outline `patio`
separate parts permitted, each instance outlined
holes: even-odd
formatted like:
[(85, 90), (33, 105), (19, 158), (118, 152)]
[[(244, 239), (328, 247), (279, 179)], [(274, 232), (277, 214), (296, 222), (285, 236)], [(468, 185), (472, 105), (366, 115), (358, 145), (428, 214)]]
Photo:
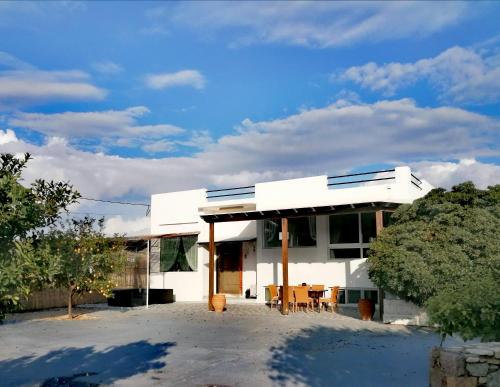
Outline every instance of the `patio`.
[(439, 343), (439, 337), (432, 330), (385, 325), (375, 322), (364, 322), (344, 314), (328, 313), (295, 313), (285, 317), (263, 305), (229, 304), (227, 312), (220, 314), (208, 312), (205, 303), (176, 303), (164, 305), (156, 305), (147, 310), (143, 308), (85, 308), (87, 319), (68, 321), (53, 319), (56, 314), (63, 314), (64, 310), (11, 315), (0, 329), (0, 379), (4, 385), (37, 385), (54, 386), (63, 381), (103, 384), (136, 385), (213, 385), (239, 386), (296, 385), (419, 386), (427, 384), (429, 349)]

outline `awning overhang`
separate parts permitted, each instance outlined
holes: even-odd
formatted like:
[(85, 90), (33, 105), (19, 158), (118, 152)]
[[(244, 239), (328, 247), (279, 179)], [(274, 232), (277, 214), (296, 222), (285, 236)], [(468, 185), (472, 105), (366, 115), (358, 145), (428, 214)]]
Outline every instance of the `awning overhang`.
[(288, 218), (323, 215), (349, 213), (363, 211), (392, 210), (396, 209), (401, 204), (389, 202), (367, 202), (365, 203), (358, 203), (324, 206), (316, 206), (299, 208), (277, 209), (257, 211), (252, 211), (212, 214), (204, 214), (200, 215), (203, 220), (208, 223), (213, 223), (255, 220), (269, 219), (274, 218)]

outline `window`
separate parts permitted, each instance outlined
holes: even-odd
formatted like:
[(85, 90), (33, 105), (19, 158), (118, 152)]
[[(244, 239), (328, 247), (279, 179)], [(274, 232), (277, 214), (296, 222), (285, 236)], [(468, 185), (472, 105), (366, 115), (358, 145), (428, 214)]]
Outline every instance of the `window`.
[(373, 289), (353, 288), (344, 288), (339, 290), (339, 296), (338, 300), (339, 304), (357, 304), (360, 299), (368, 299), (373, 300), (374, 304), (378, 304), (378, 290)]
[(375, 212), (363, 212), (357, 213), (333, 215), (329, 216), (330, 236), (330, 242), (329, 246), (331, 259), (346, 259), (367, 258), (369, 244), (376, 236), (376, 225)]
[(336, 248), (332, 248), (331, 250), (330, 248), (330, 258), (335, 259), (335, 258), (339, 259), (356, 258), (361, 258), (360, 252), (360, 248), (346, 248), (340, 249)]
[[(316, 217), (312, 216), (305, 217), (291, 218), (288, 221), (288, 229), (289, 247), (311, 247), (316, 246)], [(263, 221), (264, 236), (263, 243), (264, 248), (281, 247), (281, 219), (267, 219)]]
[(387, 227), (393, 223), (393, 221), (391, 218), (393, 212), (385, 211), (383, 211), (383, 226), (386, 227)]
[(160, 272), (185, 271), (197, 271), (197, 236), (182, 236), (184, 237), (163, 238), (161, 239), (160, 250)]
[(361, 213), (362, 243), (368, 243), (372, 241), (376, 236), (376, 227), (375, 212), (370, 212), (366, 213)]
[(330, 244), (351, 243), (359, 243), (359, 237), (358, 214), (347, 214), (345, 215), (338, 215), (330, 216)]

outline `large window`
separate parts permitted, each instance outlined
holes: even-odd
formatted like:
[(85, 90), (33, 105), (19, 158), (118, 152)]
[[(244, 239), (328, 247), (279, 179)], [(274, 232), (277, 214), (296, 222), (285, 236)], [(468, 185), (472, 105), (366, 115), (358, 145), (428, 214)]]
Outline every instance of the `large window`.
[(197, 236), (181, 236), (183, 237), (163, 238), (161, 239), (160, 252), (160, 271), (164, 272), (181, 271), (197, 271)]
[(357, 213), (334, 215), (329, 216), (330, 244), (329, 243), (330, 252), (330, 258), (335, 259), (346, 259), (363, 258), (367, 256), (369, 244), (376, 236), (376, 225), (375, 212), (365, 212), (361, 213)]
[(373, 300), (374, 304), (378, 304), (378, 290), (374, 289), (356, 288), (340, 288), (339, 291), (339, 296), (338, 300), (339, 304), (357, 304), (360, 299), (368, 299)]
[[(288, 223), (288, 229), (289, 247), (309, 247), (316, 246), (316, 217), (312, 216), (307, 217), (289, 218)], [(281, 219), (265, 219), (263, 223), (264, 234), (263, 243), (264, 248), (281, 247)]]

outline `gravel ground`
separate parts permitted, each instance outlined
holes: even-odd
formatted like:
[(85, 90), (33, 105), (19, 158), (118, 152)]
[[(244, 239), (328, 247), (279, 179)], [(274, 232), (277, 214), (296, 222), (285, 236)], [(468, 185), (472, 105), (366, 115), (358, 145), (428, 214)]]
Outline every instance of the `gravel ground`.
[(386, 325), (375, 322), (367, 322), (342, 314), (300, 312), (286, 317), (261, 305), (230, 305), (222, 315), (206, 311), (206, 304), (176, 303), (145, 308), (79, 308), (80, 319), (71, 321), (60, 318), (66, 311), (58, 310), (10, 315), (0, 330), (0, 386), (36, 385), (51, 386), (90, 386), (110, 384), (128, 386), (164, 385), (183, 386), (268, 386), (304, 385), (315, 386), (428, 386), (428, 355), (431, 347), (439, 344), (439, 337), (432, 330)]

